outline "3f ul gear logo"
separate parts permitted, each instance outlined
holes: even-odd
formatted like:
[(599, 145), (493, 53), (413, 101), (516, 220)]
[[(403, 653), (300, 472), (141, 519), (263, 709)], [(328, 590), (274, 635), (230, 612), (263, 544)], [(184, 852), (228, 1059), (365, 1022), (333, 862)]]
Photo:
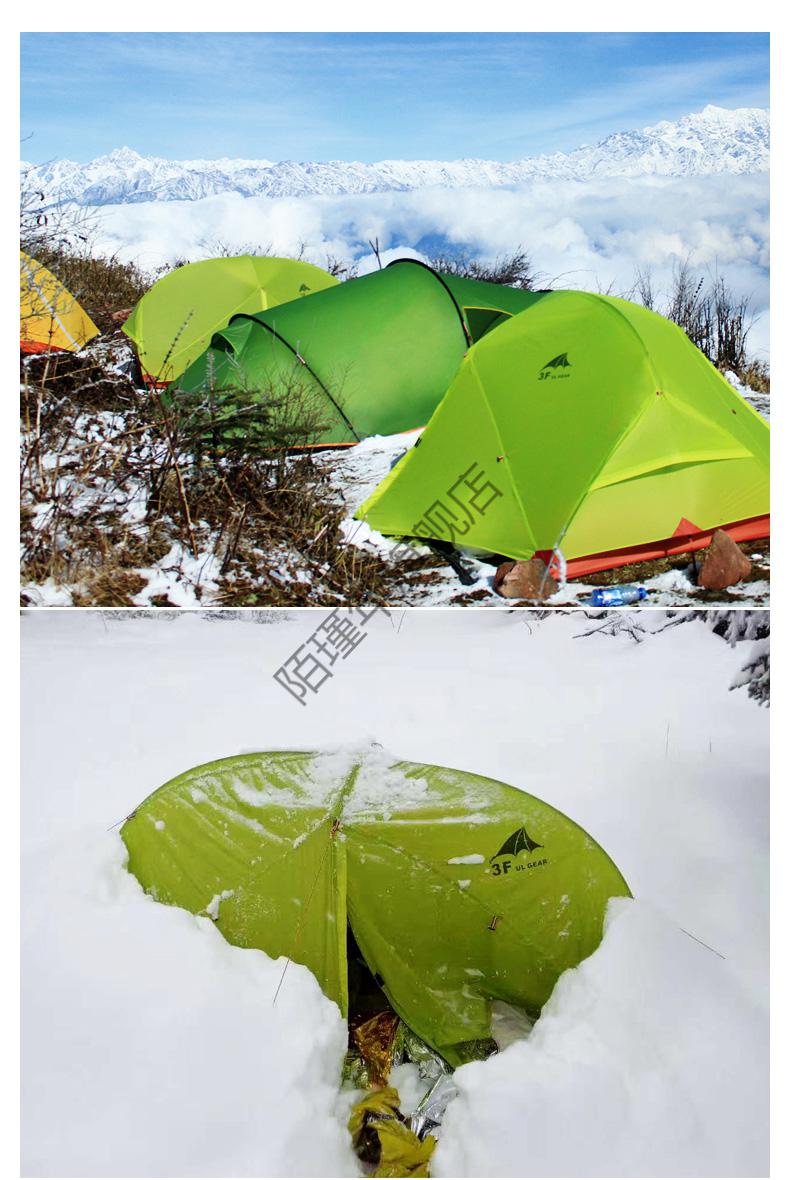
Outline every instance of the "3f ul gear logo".
[(526, 828), (523, 826), (513, 833), (504, 843), (500, 849), (491, 859), (492, 861), (499, 857), (509, 855), (515, 857), (522, 851), (526, 851), (529, 853), (543, 846), (532, 840), (527, 832)]
[[(501, 876), (506, 875), (511, 871), (521, 872), (527, 870), (544, 866), (548, 863), (547, 858), (531, 859), (534, 852), (544, 846), (531, 838), (524, 825), (513, 833), (503, 844), (499, 851), (490, 858), (492, 876)], [(520, 853), (527, 853), (526, 861), (519, 862)]]
[(538, 375), (538, 379), (542, 381), (550, 379), (554, 380), (568, 378), (571, 374), (565, 371), (571, 367), (567, 353), (563, 353), (556, 356), (544, 364)]

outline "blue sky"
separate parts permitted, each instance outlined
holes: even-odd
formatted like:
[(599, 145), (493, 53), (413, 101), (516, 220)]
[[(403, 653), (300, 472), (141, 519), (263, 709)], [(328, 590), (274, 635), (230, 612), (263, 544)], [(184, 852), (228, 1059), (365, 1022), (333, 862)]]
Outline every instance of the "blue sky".
[(675, 118), (710, 103), (727, 107), (768, 105), (768, 34), (667, 33), (535, 34), (508, 33), (294, 34), (268, 33), (23, 33), (21, 157), (36, 163), (63, 156), (83, 162), (122, 146), (173, 159), (235, 157), (295, 160), (482, 157), (503, 160), (573, 148), (615, 131)]

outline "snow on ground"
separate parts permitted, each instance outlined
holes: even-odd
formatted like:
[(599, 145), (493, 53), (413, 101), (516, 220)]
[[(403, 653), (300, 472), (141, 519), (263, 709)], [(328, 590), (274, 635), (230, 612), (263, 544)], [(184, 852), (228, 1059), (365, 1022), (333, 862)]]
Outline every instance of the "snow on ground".
[(770, 393), (761, 393), (744, 384), (734, 372), (727, 371), (723, 374), (739, 395), (745, 400), (763, 417), (770, 423)]
[(343, 1020), (306, 969), (293, 970), (274, 1007), (272, 1001), (283, 967), (262, 954), (231, 947), (208, 918), (198, 918), (176, 908), (157, 906), (124, 869), (124, 851), (117, 833), (102, 832), (94, 813), (66, 839), (30, 845), (26, 851), (26, 893), (22, 953), (26, 965), (23, 995), (23, 1102), (26, 1112), (25, 1175), (258, 1176), (354, 1175), (354, 1157), (335, 1109), (337, 1102), (337, 1062), (347, 1039)]
[[(314, 631), (322, 615), (294, 611), (280, 623), (212, 622), (193, 614), (120, 620), (84, 612), (46, 611), (23, 616), (23, 1175), (255, 1176), (359, 1175), (343, 1126), (350, 1096), (337, 1094), (345, 1034), (338, 1014), (303, 967), (290, 965), (275, 1007), (271, 1003), (284, 963), (226, 945), (211, 921), (153, 903), (125, 872), (117, 823), (150, 791), (190, 765), (246, 750), (280, 747), (318, 748), (375, 739), (405, 758), (460, 767), (519, 785), (567, 812), (604, 845), (625, 875), (637, 900), (613, 906), (604, 942), (592, 958), (563, 977), (529, 1039), (455, 1072), (460, 1094), (450, 1106), (433, 1166), (433, 1175), (761, 1175), (767, 1171), (768, 835), (768, 715), (740, 690), (729, 691), (749, 645), (731, 648), (699, 621), (678, 626), (636, 644), (627, 635), (574, 638), (594, 626), (577, 613), (537, 621), (530, 612), (412, 612), (374, 615), (360, 644), (304, 707), (272, 679), (273, 673)], [(662, 612), (640, 612), (639, 620), (655, 630), (664, 622)]]
[[(610, 903), (605, 939), (597, 953), (562, 977), (531, 1036), (484, 1063), (471, 1064), (455, 1075), (461, 1092), (447, 1111), (434, 1176), (526, 1175), (561, 1176), (725, 1176), (767, 1168), (767, 1084), (765, 1058), (748, 1043), (752, 1035), (763, 1041), (762, 1023), (752, 1003), (715, 955), (663, 920), (648, 904), (616, 899)], [(751, 1050), (743, 1059), (734, 1049), (744, 1043)], [(756, 1101), (744, 1104), (742, 1095), (752, 1091)], [(528, 1116), (514, 1117), (518, 1108)]]
[[(424, 559), (425, 565), (408, 571), (390, 592), (392, 602), (423, 606), (502, 606), (503, 601), (493, 590), (495, 567), (465, 554), (463, 560), (473, 581), (465, 586), (448, 562), (438, 563), (427, 545), (405, 545), (398, 538), (387, 538), (353, 516), (395, 464), (419, 438), (420, 430), (400, 434), (370, 437), (356, 446), (325, 450), (317, 455), (345, 509), (344, 534), (347, 544), (376, 553), (392, 563), (415, 555)], [(22, 496), (34, 519), (34, 530), (47, 534), (63, 510), (89, 512), (99, 518), (109, 509), (116, 508), (138, 538), (144, 539), (150, 527), (146, 517), (148, 489), (144, 475), (128, 477), (121, 492), (114, 471), (86, 478), (68, 471), (87, 444), (101, 444), (111, 453), (127, 427), (124, 414), (95, 412), (78, 415), (74, 422), (68, 453), (46, 454), (42, 465), (60, 472), (52, 488), (58, 496), (33, 501)], [(127, 571), (142, 580), (142, 588), (130, 598), (136, 606), (150, 606), (164, 600), (178, 607), (196, 608), (224, 600), (221, 562), (211, 547), (218, 545), (220, 531), (198, 521), (202, 541), (196, 557), (177, 539), (156, 562)], [(658, 607), (701, 604), (691, 557), (687, 562), (639, 580), (649, 592), (650, 605)], [(744, 607), (768, 607), (770, 599), (770, 557), (766, 544), (755, 541), (750, 554), (759, 577), (731, 588), (716, 601), (706, 593), (704, 605), (730, 605), (734, 599)], [(87, 585), (78, 580), (65, 584), (48, 577), (37, 582), (26, 579), (20, 586), (25, 606), (67, 606), (92, 601)], [(131, 365), (132, 351), (128, 342), (97, 342), (87, 350), (112, 373), (123, 375)], [(300, 569), (298, 553), (284, 551), (274, 554), (283, 587), (290, 581), (311, 582), (313, 573)], [(552, 606), (586, 605), (594, 586), (580, 581), (567, 583), (548, 603)], [(763, 417), (770, 420), (770, 395), (749, 390), (732, 372), (726, 375), (731, 384)], [(156, 445), (147, 433), (140, 438), (141, 454), (148, 454), (153, 464)], [(628, 568), (614, 578), (625, 584), (635, 575)]]

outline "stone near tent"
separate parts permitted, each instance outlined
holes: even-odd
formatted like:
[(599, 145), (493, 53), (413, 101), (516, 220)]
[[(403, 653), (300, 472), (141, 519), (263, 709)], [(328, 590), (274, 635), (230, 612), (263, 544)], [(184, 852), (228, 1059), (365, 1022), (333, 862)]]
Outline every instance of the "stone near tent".
[(494, 588), (498, 594), (506, 598), (542, 601), (554, 594), (559, 588), (558, 584), (548, 572), (545, 562), (538, 558), (534, 558), (528, 561), (512, 561), (503, 563), (498, 567), (494, 579)]
[(714, 532), (710, 546), (704, 553), (697, 583), (706, 590), (721, 590), (736, 584), (749, 575), (752, 567), (751, 562), (727, 533), (720, 529)]

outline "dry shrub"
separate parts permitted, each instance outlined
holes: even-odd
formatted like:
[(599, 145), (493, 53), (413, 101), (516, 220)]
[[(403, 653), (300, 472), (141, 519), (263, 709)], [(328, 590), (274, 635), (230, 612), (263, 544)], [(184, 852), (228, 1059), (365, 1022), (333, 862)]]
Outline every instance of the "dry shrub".
[(146, 580), (140, 574), (120, 567), (93, 572), (85, 581), (85, 589), (73, 594), (73, 605), (77, 607), (83, 606), (102, 607), (132, 606), (136, 595), (146, 586)]
[(770, 371), (767, 363), (752, 358), (743, 366), (738, 374), (741, 380), (750, 388), (759, 393), (770, 394)]
[(758, 392), (770, 392), (768, 365), (748, 357), (747, 343), (754, 321), (750, 297), (735, 295), (725, 278), (717, 274), (702, 275), (694, 271), (687, 257), (675, 265), (671, 288), (662, 304), (654, 287), (650, 267), (636, 270), (634, 286), (628, 295), (650, 309), (658, 312), (682, 328), (691, 340), (718, 369), (733, 372), (747, 385)]
[[(309, 450), (292, 452), (326, 428), (312, 401), (293, 388), (261, 398), (260, 391), (239, 391), (237, 405), (228, 391), (166, 397), (137, 388), (107, 347), (87, 349), (81, 356), (35, 357), (22, 366), (22, 582), (68, 585), (76, 605), (128, 606), (146, 585), (145, 570), (160, 564), (170, 551), (196, 559), (195, 567), (210, 566), (219, 589), (212, 589), (211, 600), (232, 605), (333, 605), (351, 602), (384, 602), (393, 568), (377, 556), (343, 544), (344, 509), (324, 467)], [(198, 599), (205, 593), (199, 572), (192, 586)], [(154, 603), (173, 606), (163, 594)]]
[(529, 254), (520, 247), (511, 254), (497, 257), (491, 262), (472, 256), (468, 251), (462, 250), (456, 253), (447, 253), (438, 255), (430, 259), (430, 265), (436, 270), (451, 275), (528, 290), (536, 290), (542, 278), (535, 269)]
[(107, 258), (94, 256), (89, 249), (78, 250), (40, 246), (33, 256), (57, 277), (70, 295), (77, 299), (101, 332), (111, 332), (118, 324), (113, 317), (119, 312), (132, 309), (151, 285), (152, 279), (146, 275), (133, 263), (123, 262), (116, 256)]

